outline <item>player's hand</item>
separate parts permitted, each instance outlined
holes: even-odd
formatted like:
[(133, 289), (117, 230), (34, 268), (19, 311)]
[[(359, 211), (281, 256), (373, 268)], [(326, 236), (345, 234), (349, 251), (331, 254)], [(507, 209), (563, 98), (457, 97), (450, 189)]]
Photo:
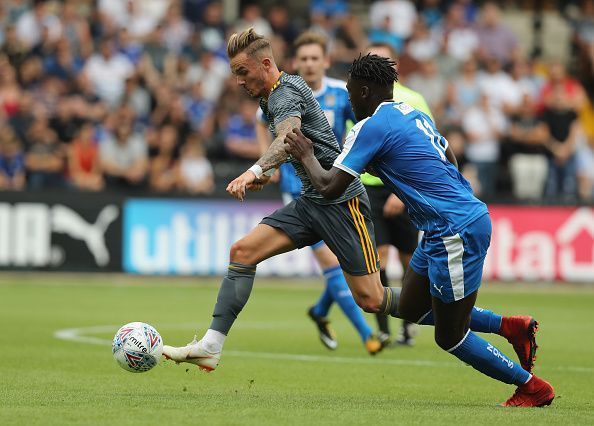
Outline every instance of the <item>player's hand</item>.
[(384, 217), (390, 218), (398, 215), (404, 212), (405, 206), (403, 202), (394, 194), (391, 194), (386, 201), (384, 205), (383, 210)]
[(288, 146), (286, 151), (298, 161), (302, 161), (303, 159), (313, 155), (313, 144), (311, 140), (304, 136), (300, 129), (295, 128), (285, 136), (284, 143)]
[(228, 184), (226, 191), (235, 198), (243, 202), (245, 195), (246, 189), (250, 189), (252, 185), (256, 185), (261, 184), (256, 177), (255, 173), (250, 170), (248, 170)]
[(271, 177), (264, 174), (260, 178), (256, 179), (251, 183), (246, 186), (246, 189), (252, 191), (259, 191), (263, 189), (264, 185), (266, 185), (270, 180), (271, 182)]

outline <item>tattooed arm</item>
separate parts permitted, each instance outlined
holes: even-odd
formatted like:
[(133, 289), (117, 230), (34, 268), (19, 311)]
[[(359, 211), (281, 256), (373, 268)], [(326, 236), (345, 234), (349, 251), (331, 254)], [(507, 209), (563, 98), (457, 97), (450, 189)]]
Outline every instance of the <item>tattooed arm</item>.
[(286, 160), (289, 154), (285, 151), (287, 147), (284, 142), (285, 136), (291, 132), (293, 128), (301, 128), (301, 119), (298, 117), (289, 117), (275, 125), (276, 137), (270, 146), (261, 158), (255, 163), (261, 167), (263, 172), (265, 172), (273, 168), (276, 168)]
[[(287, 147), (284, 142), (286, 135), (290, 133), (293, 128), (300, 128), (301, 124), (301, 117), (288, 117), (275, 126), (276, 137), (270, 146), (260, 159), (256, 163), (255, 167), (260, 166), (260, 174), (276, 168), (286, 160), (289, 155), (286, 151)], [(260, 190), (270, 177), (262, 174), (259, 178), (254, 171), (248, 170), (230, 183), (226, 190), (234, 197), (242, 201), (245, 196), (246, 189)]]

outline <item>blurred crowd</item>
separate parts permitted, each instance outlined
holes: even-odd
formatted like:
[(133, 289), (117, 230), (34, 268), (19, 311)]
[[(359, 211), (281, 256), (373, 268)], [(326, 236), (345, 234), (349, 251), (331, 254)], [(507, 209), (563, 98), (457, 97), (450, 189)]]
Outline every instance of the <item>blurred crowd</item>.
[(228, 35), (251, 26), (271, 39), (279, 67), (292, 73), (292, 43), (302, 30), (313, 27), (329, 38), (330, 76), (345, 79), (351, 62), (370, 43), (387, 43), (397, 51), (401, 82), (425, 97), (441, 130), (458, 156), (462, 170), (480, 196), (491, 201), (510, 195), (519, 200), (570, 203), (594, 199), (594, 110), (592, 106), (594, 47), (594, 0), (570, 2), (558, 11), (571, 29), (570, 62), (533, 57), (526, 42), (518, 39), (505, 22), (505, 13), (496, 2), (418, 0), (396, 0), (349, 2), (340, 0), (314, 0), (298, 15), (289, 2), (241, 2), (240, 18), (234, 22), (225, 22), (222, 2), (209, 0), (3, 0), (0, 4), (0, 190), (41, 189), (138, 191), (164, 193), (210, 193), (261, 156), (255, 130), (257, 103), (243, 95), (230, 74), (225, 49)]

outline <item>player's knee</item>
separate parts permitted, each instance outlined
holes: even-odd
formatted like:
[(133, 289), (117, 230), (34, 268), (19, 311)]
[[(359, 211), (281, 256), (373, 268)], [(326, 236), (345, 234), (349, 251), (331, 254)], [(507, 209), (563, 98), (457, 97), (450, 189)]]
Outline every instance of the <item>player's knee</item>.
[(376, 313), (380, 311), (381, 305), (381, 300), (372, 296), (368, 294), (360, 294), (354, 295), (357, 303), (362, 310), (368, 313)]
[(439, 330), (437, 327), (435, 330), (435, 341), (440, 348), (446, 351), (450, 350), (460, 343), (464, 337), (464, 332), (460, 332), (451, 330)]
[(255, 262), (253, 252), (243, 239), (237, 241), (231, 246), (230, 253), (230, 261), (234, 263), (238, 263), (246, 265), (253, 265)]

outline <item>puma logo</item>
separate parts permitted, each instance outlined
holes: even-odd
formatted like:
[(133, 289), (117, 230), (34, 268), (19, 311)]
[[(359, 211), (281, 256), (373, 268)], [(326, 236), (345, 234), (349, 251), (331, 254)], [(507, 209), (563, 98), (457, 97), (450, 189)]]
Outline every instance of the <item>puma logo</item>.
[(436, 284), (433, 284), (433, 286), (440, 294), (441, 295), (443, 296), (442, 291), (443, 285), (439, 287), (436, 286)]
[(54, 232), (63, 233), (75, 239), (84, 241), (88, 249), (93, 256), (98, 266), (106, 266), (110, 259), (109, 252), (106, 246), (105, 237), (105, 233), (110, 224), (117, 219), (119, 212), (118, 207), (114, 205), (107, 205), (99, 213), (95, 223), (89, 223), (84, 219), (74, 210), (64, 205), (55, 205), (52, 209), (52, 228)]

